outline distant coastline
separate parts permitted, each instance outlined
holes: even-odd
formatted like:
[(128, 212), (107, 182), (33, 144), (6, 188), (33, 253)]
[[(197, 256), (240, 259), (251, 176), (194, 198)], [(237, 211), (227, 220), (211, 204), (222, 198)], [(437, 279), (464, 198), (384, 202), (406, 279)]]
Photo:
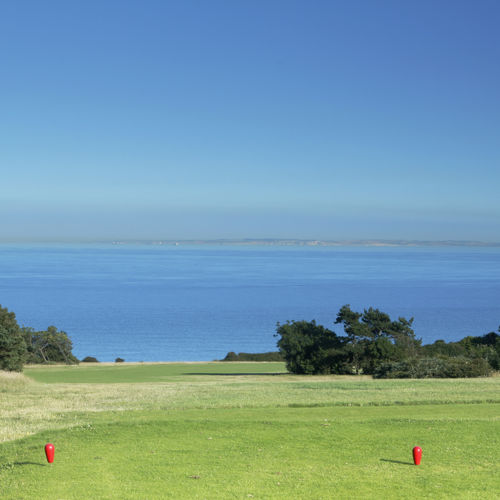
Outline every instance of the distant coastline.
[[(190, 240), (119, 240), (111, 242), (114, 245), (134, 245), (132, 244), (177, 246), (186, 245), (209, 245), (232, 246), (291, 246), (324, 247), (361, 246), (370, 247), (440, 247), (444, 246), (463, 247), (500, 247), (500, 242), (493, 242), (450, 240), (433, 241), (425, 240), (380, 240), (376, 239), (354, 240), (319, 240), (297, 239), (194, 239)], [(111, 243), (102, 241), (97, 243)]]
[(261, 238), (225, 239), (219, 239), (97, 239), (87, 239), (83, 240), (71, 239), (62, 240), (54, 239), (23, 239), (19, 240), (9, 239), (0, 239), (0, 245), (57, 245), (61, 244), (78, 245), (134, 245), (157, 246), (249, 246), (304, 247), (434, 247), (481, 247), (500, 248), (500, 242), (490, 242), (471, 240), (429, 240), (379, 239), (359, 239), (337, 240)]

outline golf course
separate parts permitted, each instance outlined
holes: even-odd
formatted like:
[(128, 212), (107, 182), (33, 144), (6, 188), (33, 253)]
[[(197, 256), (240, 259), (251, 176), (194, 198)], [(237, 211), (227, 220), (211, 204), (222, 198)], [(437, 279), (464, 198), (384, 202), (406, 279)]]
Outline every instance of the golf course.
[[(375, 380), (368, 376), (301, 376), (288, 374), (283, 363), (104, 363), (73, 366), (28, 366), (23, 373), (0, 372), (0, 498), (5, 499), (78, 499), (89, 498), (152, 499), (159, 498), (226, 499), (437, 498), (497, 499), (500, 495), (500, 377), (465, 379)], [(52, 442), (56, 454), (53, 464), (47, 463), (43, 446)], [(423, 451), (421, 465), (413, 465), (412, 448), (419, 445)]]

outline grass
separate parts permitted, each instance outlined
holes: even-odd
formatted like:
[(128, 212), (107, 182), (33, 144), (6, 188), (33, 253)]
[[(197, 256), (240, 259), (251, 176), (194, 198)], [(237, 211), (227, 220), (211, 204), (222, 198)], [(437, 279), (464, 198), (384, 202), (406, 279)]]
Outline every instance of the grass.
[[(37, 367), (26, 370), (26, 375), (0, 376), (0, 418), (1, 422), (0, 479), (2, 498), (324, 498), (498, 498), (500, 484), (496, 476), (500, 453), (499, 397), (500, 378), (457, 380), (376, 380), (352, 377), (301, 377), (283, 374), (281, 363), (212, 363), (208, 364), (128, 364), (117, 366)], [(42, 446), (49, 441), (54, 443), (57, 455), (53, 465), (46, 464)], [(417, 444), (424, 449), (422, 466), (411, 466), (411, 448)]]
[(254, 362), (230, 363), (225, 362), (201, 363), (118, 363), (112, 364), (96, 363), (67, 366), (45, 366), (41, 365), (34, 367), (26, 368), (25, 374), (37, 381), (48, 383), (125, 383), (177, 381), (181, 378), (213, 376), (250, 375), (273, 375), (286, 374), (285, 363), (258, 363)]

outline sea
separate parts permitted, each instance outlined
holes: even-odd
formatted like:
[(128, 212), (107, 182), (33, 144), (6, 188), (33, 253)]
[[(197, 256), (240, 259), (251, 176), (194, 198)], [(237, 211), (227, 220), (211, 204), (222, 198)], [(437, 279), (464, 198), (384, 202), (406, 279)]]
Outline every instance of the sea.
[(203, 361), (221, 359), (229, 352), (263, 352), (276, 350), (276, 325), (291, 320), (314, 320), (342, 335), (342, 326), (334, 324), (338, 310), (346, 303), (359, 312), (371, 306), (396, 317), (414, 318), (415, 335), (427, 344), (436, 340), (455, 341), (469, 335), (481, 335), (498, 330), (500, 323), (500, 247), (357, 247), (189, 245), (4, 245), (0, 247), (0, 304), (15, 313), (19, 324), (41, 330), (53, 325), (67, 333), (73, 342), (73, 352), (79, 358), (94, 356), (100, 361), (113, 361), (118, 357), (131, 361)]

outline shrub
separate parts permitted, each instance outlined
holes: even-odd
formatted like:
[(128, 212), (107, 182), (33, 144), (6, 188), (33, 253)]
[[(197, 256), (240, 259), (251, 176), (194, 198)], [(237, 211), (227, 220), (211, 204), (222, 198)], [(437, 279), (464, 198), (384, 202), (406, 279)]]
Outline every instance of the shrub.
[(121, 363), (125, 361), (123, 358), (119, 357), (118, 356), (115, 360), (116, 363)]
[(84, 358), (83, 357), (82, 362), (92, 362), (97, 363), (99, 362), (96, 358), (91, 356), (88, 356)]
[(376, 378), (464, 378), (490, 376), (491, 369), (487, 361), (481, 358), (451, 357), (447, 358), (443, 357), (438, 357), (434, 358), (413, 358), (398, 362), (384, 363), (377, 367), (373, 375)]
[(258, 362), (269, 361), (285, 361), (281, 353), (277, 351), (276, 352), (254, 353), (246, 353), (242, 352), (237, 354), (231, 350), (222, 361), (254, 361)]

